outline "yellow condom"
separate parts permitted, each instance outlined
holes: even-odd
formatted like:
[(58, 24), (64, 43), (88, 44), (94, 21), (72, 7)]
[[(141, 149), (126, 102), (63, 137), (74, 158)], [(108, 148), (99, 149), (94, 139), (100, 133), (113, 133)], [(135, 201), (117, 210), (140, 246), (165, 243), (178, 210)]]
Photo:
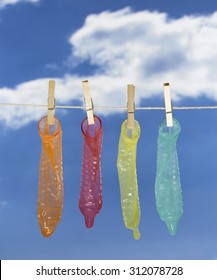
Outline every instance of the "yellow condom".
[(127, 120), (125, 120), (122, 125), (121, 129), (121, 133), (119, 141), (119, 146), (117, 164), (118, 174), (119, 178), (121, 199), (122, 211), (124, 221), (126, 228), (133, 230), (135, 240), (140, 238), (140, 233), (138, 228), (140, 221), (140, 208), (138, 192), (137, 176), (136, 167), (136, 157), (137, 143), (140, 136), (140, 127), (138, 122), (136, 121), (133, 129), (127, 129)]
[(62, 213), (64, 193), (63, 182), (62, 157), (62, 133), (60, 123), (55, 116), (55, 120), (54, 125), (47, 125), (47, 117), (43, 117), (39, 122), (38, 127), (39, 132), (42, 142), (42, 148), (40, 162), (39, 182), (38, 187), (38, 222), (40, 226), (42, 233), (44, 237), (50, 237), (59, 223)]

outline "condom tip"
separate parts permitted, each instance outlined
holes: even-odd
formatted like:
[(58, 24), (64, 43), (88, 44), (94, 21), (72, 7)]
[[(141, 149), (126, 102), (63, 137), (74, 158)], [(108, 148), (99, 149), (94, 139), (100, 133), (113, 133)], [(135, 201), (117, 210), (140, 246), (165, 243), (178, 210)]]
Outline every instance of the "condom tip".
[(49, 238), (54, 232), (54, 230), (46, 228), (47, 229), (41, 229), (41, 231), (42, 235), (46, 238)]
[(171, 236), (175, 236), (177, 232), (177, 223), (175, 222), (173, 223), (171, 223), (167, 225), (168, 230)]
[(134, 238), (135, 240), (139, 240), (140, 238), (140, 233), (138, 229), (137, 228), (133, 230)]
[(87, 228), (89, 228), (93, 227), (94, 222), (94, 218), (90, 217), (92, 218), (88, 217), (85, 217), (85, 223)]

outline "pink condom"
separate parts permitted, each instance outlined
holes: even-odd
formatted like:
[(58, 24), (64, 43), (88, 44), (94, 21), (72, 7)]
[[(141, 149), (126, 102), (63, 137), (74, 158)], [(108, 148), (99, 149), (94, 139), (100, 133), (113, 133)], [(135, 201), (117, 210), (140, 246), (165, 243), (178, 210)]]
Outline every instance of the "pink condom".
[(82, 214), (84, 215), (86, 227), (90, 229), (93, 225), (95, 217), (99, 212), (102, 206), (102, 189), (101, 168), (101, 164), (100, 160), (101, 156), (102, 140), (102, 124), (100, 119), (96, 116), (94, 116), (94, 124), (89, 126), (87, 118), (82, 121), (81, 127), (83, 138), (83, 144), (82, 167), (82, 172), (80, 192), (79, 207)]

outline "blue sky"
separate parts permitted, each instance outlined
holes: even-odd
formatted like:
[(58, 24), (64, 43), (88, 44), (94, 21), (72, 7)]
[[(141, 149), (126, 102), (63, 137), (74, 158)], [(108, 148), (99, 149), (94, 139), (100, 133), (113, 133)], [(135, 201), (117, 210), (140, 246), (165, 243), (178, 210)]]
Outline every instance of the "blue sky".
[[(95, 221), (94, 228), (86, 230), (83, 218), (78, 208), (81, 168), (82, 139), (80, 125), (86, 113), (80, 110), (56, 110), (56, 115), (61, 122), (63, 133), (63, 161), (65, 194), (63, 214), (60, 224), (51, 238), (46, 239), (41, 235), (36, 216), (38, 174), (41, 144), (37, 129), (37, 122), (47, 111), (43, 109), (6, 107), (1, 107), (0, 114), (1, 125), (0, 130), (0, 167), (0, 259), (217, 259), (217, 190), (216, 186), (217, 178), (216, 168), (217, 162), (217, 131), (215, 125), (217, 119), (216, 110), (174, 111), (174, 115), (180, 122), (182, 129), (177, 145), (183, 194), (184, 213), (175, 237), (169, 236), (165, 225), (160, 219), (156, 210), (154, 192), (158, 127), (165, 115), (163, 111), (136, 111), (136, 117), (141, 127), (141, 136), (138, 143), (137, 166), (141, 213), (140, 233), (142, 239), (135, 241), (130, 230), (125, 229), (122, 219), (119, 188), (116, 165), (118, 145), (121, 123), (126, 119), (126, 112), (120, 113), (96, 111), (103, 124), (102, 172), (103, 186), (103, 207)], [(94, 105), (103, 105), (126, 106), (127, 84), (136, 83), (136, 106), (163, 106), (163, 97), (162, 84), (166, 81), (171, 82), (171, 92), (174, 106), (217, 105), (217, 85), (215, 75), (217, 61), (217, 5), (212, 1), (106, 1), (86, 1), (52, 0), (18, 1), (0, 0), (0, 102), (46, 104), (48, 79), (56, 79), (56, 103), (65, 105), (82, 104), (83, 97), (81, 81), (85, 79), (89, 79)]]

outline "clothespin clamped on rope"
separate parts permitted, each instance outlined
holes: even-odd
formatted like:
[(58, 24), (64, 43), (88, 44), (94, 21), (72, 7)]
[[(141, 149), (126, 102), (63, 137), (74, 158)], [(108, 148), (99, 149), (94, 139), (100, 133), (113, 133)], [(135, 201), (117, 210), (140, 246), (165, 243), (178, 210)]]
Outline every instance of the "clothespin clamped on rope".
[(87, 114), (88, 124), (90, 125), (94, 124), (94, 109), (93, 102), (91, 97), (89, 84), (87, 80), (83, 81), (82, 80), (82, 84), (84, 93), (84, 100), (86, 108)]
[(128, 101), (127, 105), (128, 111), (128, 121), (127, 126), (129, 129), (133, 129), (134, 127), (134, 121), (135, 105), (134, 99), (135, 97), (135, 86), (132, 84), (128, 84)]
[(166, 121), (167, 127), (172, 127), (173, 125), (172, 110), (172, 106), (170, 90), (170, 84), (168, 83), (164, 83), (164, 97), (165, 105), (166, 117)]
[(54, 123), (55, 104), (55, 97), (54, 99), (55, 91), (55, 80), (49, 80), (48, 98), (48, 108), (47, 121), (48, 125), (53, 125)]

